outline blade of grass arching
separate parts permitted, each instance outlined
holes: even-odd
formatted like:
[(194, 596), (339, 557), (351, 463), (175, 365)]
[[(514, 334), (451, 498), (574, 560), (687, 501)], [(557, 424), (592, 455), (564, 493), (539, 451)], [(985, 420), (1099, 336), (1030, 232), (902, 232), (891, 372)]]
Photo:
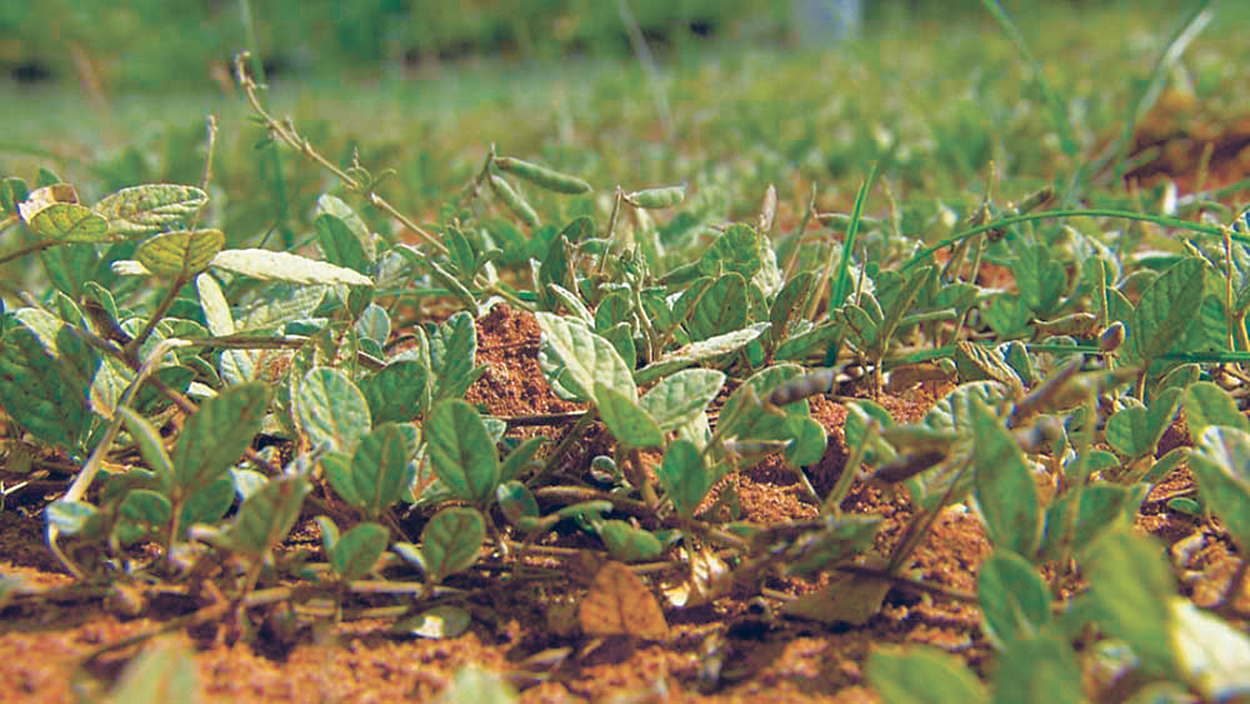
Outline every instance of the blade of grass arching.
[[(879, 163), (873, 161), (857, 195), (852, 212), (851, 219), (843, 245), (841, 258), (836, 276), (831, 284), (828, 310), (832, 311), (843, 304), (851, 291), (852, 283), (849, 270), (851, 254), (855, 251), (857, 236), (864, 205), (868, 194), (876, 179)], [(815, 291), (820, 292), (829, 279), (833, 266), (832, 258), (834, 250), (831, 246), (829, 259), (822, 273), (822, 279)], [(821, 297), (817, 295), (812, 298), (812, 306)], [(814, 310), (809, 310), (806, 317), (810, 318)]]
[(1121, 162), (1116, 166), (1115, 181), (1120, 182), (1128, 168), (1125, 159), (1138, 123), (1154, 105), (1166, 84), (1168, 73), (1192, 42), (1214, 18), (1213, 0), (1201, 0), (1192, 10), (1165, 44), (1153, 67), (1145, 87), (1127, 109), (1122, 131), (1116, 140), (1094, 161), (1083, 166), (1074, 177), (1065, 198), (1083, 188), (1083, 175), (1100, 173), (1113, 159)]
[(1019, 30), (997, 0), (982, 0), (983, 5), (999, 24), (1002, 29), (1016, 44), (1022, 56), (1032, 69), (1036, 80), (1050, 109), (1055, 128), (1058, 132), (1063, 152), (1068, 155), (1076, 154), (1079, 148), (1071, 128), (1066, 101), (1057, 93), (1045, 78), (1042, 64), (1032, 55)]
[[(1198, 223), (1168, 216), (1139, 212), (1104, 209), (1074, 209), (1070, 210), (1054, 210), (1022, 214), (997, 220), (963, 231), (923, 249), (900, 267), (899, 272), (903, 273), (928, 261), (936, 252), (982, 232), (1001, 228), (1020, 223), (1055, 218), (1082, 217), (1107, 217), (1138, 221), (1152, 222), (1162, 227), (1186, 230), (1223, 238), (1224, 232), (1221, 226)], [(1232, 232), (1232, 239), (1250, 244), (1250, 234)]]
[(619, 14), (627, 32), (632, 47), (644, 72), (647, 84), (660, 118), (662, 128), (667, 138), (672, 139), (674, 132), (673, 117), (660, 78), (656, 63), (640, 27), (626, 0), (618, 0)]

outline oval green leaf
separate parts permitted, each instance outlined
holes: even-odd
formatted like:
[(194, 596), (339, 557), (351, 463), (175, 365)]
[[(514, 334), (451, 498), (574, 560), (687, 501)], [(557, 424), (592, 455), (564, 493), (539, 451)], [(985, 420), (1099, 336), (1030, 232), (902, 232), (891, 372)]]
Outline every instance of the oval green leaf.
[(477, 410), (463, 400), (451, 399), (442, 402), (434, 408), (425, 427), (433, 472), (456, 498), (473, 503), (484, 505), (492, 499), (499, 480), (499, 468), (496, 448)]
[(978, 576), (977, 593), (987, 633), (1000, 644), (1037, 635), (1051, 622), (1049, 593), (1036, 567), (1026, 559), (1011, 551), (998, 549), (982, 565)]
[(208, 201), (208, 196), (203, 190), (190, 186), (171, 184), (149, 184), (123, 189), (99, 201), (93, 210), (107, 220), (110, 232), (131, 236), (159, 232), (175, 226), (182, 222), (191, 220), (199, 209)]
[(596, 406), (601, 418), (623, 449), (648, 448), (660, 446), (664, 440), (664, 434), (659, 425), (634, 401), (600, 382), (596, 381), (594, 387)]
[(446, 577), (468, 568), (476, 562), (486, 536), (484, 519), (477, 510), (466, 507), (451, 507), (442, 510), (430, 519), (421, 535), (421, 550), (422, 564), (428, 582), (435, 585)]
[(387, 546), (390, 537), (389, 529), (377, 523), (368, 522), (357, 525), (337, 539), (329, 549), (330, 564), (335, 572), (342, 580), (349, 581), (359, 579), (367, 575), (374, 568)]
[(678, 439), (669, 445), (662, 462), (656, 469), (659, 480), (680, 516), (684, 518), (690, 518), (714, 483), (715, 477), (705, 466), (702, 454), (697, 446), (688, 440)]
[(28, 227), (41, 238), (57, 240), (62, 242), (93, 243), (107, 239), (109, 232), (108, 221), (85, 207), (76, 203), (57, 202), (49, 205), (37, 211), (27, 221)]
[(297, 422), (300, 429), (308, 438), (313, 448), (326, 444), (330, 450), (348, 453), (354, 453), (360, 439), (371, 426), (371, 418), (368, 404), (358, 387), (345, 375), (336, 369), (325, 367), (317, 367), (308, 372), (300, 384), (298, 397), (295, 401)]
[(136, 250), (135, 258), (154, 275), (181, 280), (190, 278), (205, 270), (224, 246), (225, 236), (219, 229), (183, 230), (158, 234), (142, 242)]
[(663, 431), (673, 430), (691, 421), (705, 410), (707, 406), (719, 392), (725, 380), (725, 373), (716, 370), (699, 368), (679, 371), (664, 378), (639, 400), (639, 406), (651, 416)]
[(255, 382), (229, 387), (203, 403), (198, 411), (186, 420), (173, 457), (175, 483), (184, 496), (192, 494), (225, 475), (227, 471), (244, 453), (261, 427), (269, 402), (269, 389), (264, 383)]
[(371, 286), (372, 282), (369, 278), (353, 270), (283, 252), (255, 249), (229, 249), (219, 252), (210, 264), (215, 267), (260, 280), (278, 280), (301, 284), (339, 284)]
[(578, 388), (569, 390), (578, 393), (583, 400), (590, 400), (596, 380), (632, 400), (637, 400), (637, 391), (631, 371), (609, 341), (592, 332), (585, 325), (545, 312), (536, 312), (535, 316), (543, 333), (540, 362), (545, 361), (549, 368), (554, 370), (561, 366)]
[(366, 514), (375, 518), (390, 505), (400, 499), (410, 482), (408, 445), (399, 427), (392, 422), (380, 426), (361, 438), (352, 461), (352, 481), (355, 491), (363, 499)]

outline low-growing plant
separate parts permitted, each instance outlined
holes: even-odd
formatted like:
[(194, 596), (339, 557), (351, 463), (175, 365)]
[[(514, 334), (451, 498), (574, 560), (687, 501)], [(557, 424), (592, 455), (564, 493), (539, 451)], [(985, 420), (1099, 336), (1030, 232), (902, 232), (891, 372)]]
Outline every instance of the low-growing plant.
[[(699, 184), (596, 191), (584, 178), (487, 148), (485, 159), (425, 227), (379, 194), (384, 175), (330, 161), (290, 121), (273, 118), (240, 57), (238, 82), (271, 140), (295, 150), (339, 182), (320, 196), (296, 254), (211, 227), (210, 185), (151, 184), (121, 189), (89, 206), (51, 171), (0, 183), (0, 228), (19, 233), (1, 259), (40, 266), (47, 289), (4, 291), (22, 306), (0, 310), (0, 403), (10, 424), (9, 456), (57, 453), (74, 467), (72, 485), (43, 512), (49, 548), (79, 583), (113, 590), (177, 588), (198, 601), (181, 626), (226, 623), (233, 637), (257, 638), (256, 623), (386, 617), (400, 633), (453, 638), (483, 619), (482, 598), (503, 586), (534, 586), (573, 576), (590, 585), (574, 620), (587, 637), (672, 638), (663, 607), (630, 566), (664, 571), (669, 610), (691, 608), (743, 590), (779, 603), (780, 614), (832, 626), (862, 626), (899, 590), (975, 604), (994, 657), (986, 683), (949, 656), (925, 650), (874, 651), (865, 676), (885, 701), (1082, 701), (1084, 665), (1127, 645), (1145, 698), (1169, 686), (1217, 701), (1250, 688), (1250, 641), (1236, 626), (1250, 543), (1250, 435), (1235, 390), (1247, 378), (1250, 239), (1241, 225), (1105, 207), (1075, 208), (1046, 187), (1000, 207), (989, 187), (963, 218), (936, 203), (929, 214), (946, 228), (912, 230), (865, 214), (882, 172), (870, 166), (848, 214), (816, 213), (814, 197), (797, 235), (813, 220), (844, 225), (845, 237), (781, 263), (775, 239), (779, 192), (770, 186), (753, 217), (717, 222)], [(1202, 610), (1178, 594), (1168, 557), (1129, 525), (1152, 488), (1184, 463), (1198, 483), (1186, 510), (1218, 520), (1243, 559), (1220, 605)], [(478, 321), (500, 304), (528, 311), (541, 333), (534, 360), (552, 394), (578, 411), (519, 417), (474, 404), (470, 390), (491, 371), (479, 361)], [(976, 515), (993, 549), (969, 594), (910, 573), (915, 555), (941, 517), (958, 512)], [(730, 478), (766, 462), (792, 473), (813, 516), (765, 524), (742, 519)], [(190, 678), (158, 640), (119, 683), (118, 696), (140, 696), (143, 679)], [(906, 497), (899, 535), (885, 539), (883, 518), (843, 507), (860, 486)], [(922, 418), (903, 423), (876, 401), (925, 383), (942, 390)], [(1164, 255), (1136, 256), (1121, 223), (1188, 241)], [(1063, 102), (1041, 84), (1065, 150), (1075, 154)], [(301, 518), (312, 518), (321, 536), (316, 550), (286, 543)], [(820, 586), (796, 598), (768, 588), (770, 578), (820, 580)], [(838, 431), (847, 451), (834, 476), (816, 476)], [(834, 401), (847, 409), (841, 429), (822, 425), (813, 407)], [(1183, 409), (1190, 444), (1158, 452)], [(1012, 277), (1012, 292), (985, 286), (980, 274), (992, 263)], [(423, 290), (414, 321), (398, 284)], [(518, 427), (550, 426), (563, 436), (520, 438)], [(1, 592), (0, 605), (47, 595)], [(584, 550), (558, 545), (570, 532)], [(998, 6), (994, 15), (1022, 42)]]

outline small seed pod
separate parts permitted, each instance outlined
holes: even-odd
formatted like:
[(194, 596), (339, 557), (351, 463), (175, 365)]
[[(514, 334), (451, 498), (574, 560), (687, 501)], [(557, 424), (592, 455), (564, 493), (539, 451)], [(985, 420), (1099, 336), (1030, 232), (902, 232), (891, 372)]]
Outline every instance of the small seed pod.
[(489, 180), (491, 189), (510, 211), (532, 228), (539, 225), (538, 215), (524, 198), (512, 188), (510, 184), (501, 177), (491, 174)]
[(589, 192), (592, 188), (587, 182), (577, 177), (559, 172), (537, 164), (509, 157), (497, 157), (492, 161), (500, 170), (531, 182), (540, 187), (555, 192), (574, 195)]
[(1092, 334), (1096, 331), (1099, 317), (1095, 313), (1081, 312), (1046, 321), (1039, 320), (1034, 322), (1035, 328), (1044, 335), (1064, 335), (1083, 336)]
[(625, 201), (636, 207), (648, 209), (661, 209), (671, 207), (681, 203), (685, 195), (685, 186), (677, 186), (642, 190), (627, 194), (623, 197)]
[(832, 368), (826, 368), (785, 381), (768, 395), (767, 402), (772, 405), (778, 407), (793, 403), (814, 395), (828, 393), (835, 382), (838, 369)]
[(1116, 320), (1102, 332), (1099, 337), (1099, 348), (1102, 352), (1107, 353), (1113, 352), (1118, 349), (1125, 339), (1125, 328), (1122, 322)]
[(898, 459), (883, 465), (872, 474), (870, 481), (881, 484), (895, 484), (906, 480), (944, 461), (948, 455), (944, 452), (938, 451), (928, 451)]

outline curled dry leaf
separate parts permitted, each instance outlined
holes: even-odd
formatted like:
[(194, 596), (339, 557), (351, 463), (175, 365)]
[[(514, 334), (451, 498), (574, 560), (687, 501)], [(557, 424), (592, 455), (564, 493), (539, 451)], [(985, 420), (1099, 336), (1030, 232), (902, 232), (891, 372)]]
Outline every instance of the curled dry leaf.
[(597, 636), (626, 635), (649, 640), (667, 640), (670, 634), (669, 627), (657, 599), (627, 566), (618, 562), (607, 562), (597, 573), (590, 590), (580, 603), (578, 611), (578, 619), (583, 631), (588, 635)]

